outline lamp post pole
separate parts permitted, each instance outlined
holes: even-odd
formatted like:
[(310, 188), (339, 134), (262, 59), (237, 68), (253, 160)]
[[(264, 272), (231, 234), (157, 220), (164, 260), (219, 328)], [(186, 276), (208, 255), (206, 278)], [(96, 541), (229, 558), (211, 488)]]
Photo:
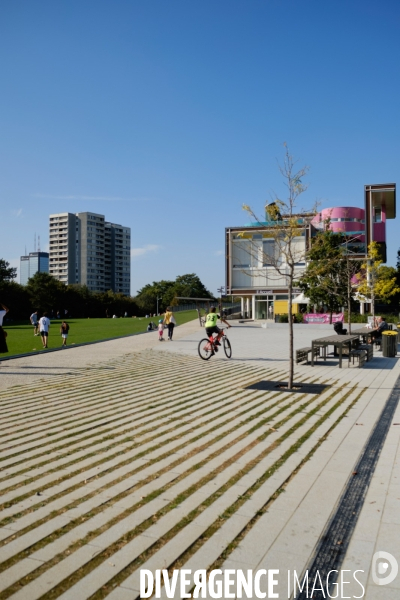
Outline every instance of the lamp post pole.
[(221, 286), (221, 287), (217, 289), (217, 293), (218, 291), (220, 294), (220, 306), (221, 320), (223, 316), (223, 307), (222, 303), (223, 299), (222, 297), (225, 289), (225, 286)]
[(162, 297), (157, 297), (157, 309), (156, 313), (157, 311), (157, 317), (159, 313), (159, 304), (158, 304), (160, 299), (161, 301), (162, 299)]

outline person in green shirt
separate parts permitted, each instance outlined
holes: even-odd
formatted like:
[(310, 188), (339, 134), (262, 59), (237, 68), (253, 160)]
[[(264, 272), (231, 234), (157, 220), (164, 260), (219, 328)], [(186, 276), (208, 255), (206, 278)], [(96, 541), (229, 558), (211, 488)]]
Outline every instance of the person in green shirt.
[[(218, 335), (214, 343), (216, 347), (221, 345), (219, 341), (222, 336), (223, 332), (217, 325), (218, 318), (230, 328), (230, 324), (224, 319), (220, 317), (220, 315), (216, 313), (216, 307), (211, 307), (209, 312), (206, 317), (205, 325), (206, 331), (207, 336), (212, 340), (212, 334), (217, 333)], [(219, 350), (215, 347), (215, 351)]]

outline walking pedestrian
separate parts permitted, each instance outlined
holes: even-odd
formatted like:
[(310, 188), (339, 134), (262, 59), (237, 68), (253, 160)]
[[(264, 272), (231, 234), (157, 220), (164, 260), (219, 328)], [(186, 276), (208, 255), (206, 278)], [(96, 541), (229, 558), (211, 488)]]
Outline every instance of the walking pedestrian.
[(3, 324), (3, 320), (9, 309), (4, 305), (0, 304), (3, 310), (0, 310), (0, 353), (7, 353), (8, 351), (8, 347), (6, 341), (7, 334), (5, 330), (4, 330), (2, 326)]
[(158, 327), (159, 341), (164, 341), (163, 332), (164, 328), (164, 324), (162, 319), (160, 319), (159, 322)]
[(45, 311), (39, 321), (39, 325), (40, 333), (43, 345), (43, 349), (48, 347), (48, 337), (50, 325), (50, 320), (47, 315), (49, 314)]
[(168, 340), (172, 341), (173, 333), (174, 328), (176, 324), (176, 321), (172, 311), (172, 307), (167, 307), (164, 317), (164, 324), (167, 326), (168, 330)]
[(30, 321), (34, 328), (34, 336), (37, 336), (38, 334), (38, 312), (36, 311), (32, 313), (30, 317)]
[(70, 329), (69, 324), (64, 321), (63, 321), (60, 328), (60, 332), (62, 337), (62, 347), (66, 347), (67, 345), (67, 341), (69, 329)]

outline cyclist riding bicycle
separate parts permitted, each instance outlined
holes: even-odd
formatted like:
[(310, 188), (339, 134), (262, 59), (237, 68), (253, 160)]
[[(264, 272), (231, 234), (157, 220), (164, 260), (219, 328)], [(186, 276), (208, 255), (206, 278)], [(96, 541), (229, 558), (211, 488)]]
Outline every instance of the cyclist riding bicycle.
[[(216, 324), (219, 319), (224, 323), (230, 328), (230, 324), (218, 314), (217, 315), (215, 306), (210, 308), (210, 313), (207, 314), (205, 323), (206, 333), (210, 340), (210, 342), (213, 338), (211, 334), (216, 333), (218, 334), (216, 339), (214, 342), (214, 346), (219, 346), (221, 345), (219, 341), (222, 336), (223, 332)], [(215, 348), (215, 352), (219, 349)]]

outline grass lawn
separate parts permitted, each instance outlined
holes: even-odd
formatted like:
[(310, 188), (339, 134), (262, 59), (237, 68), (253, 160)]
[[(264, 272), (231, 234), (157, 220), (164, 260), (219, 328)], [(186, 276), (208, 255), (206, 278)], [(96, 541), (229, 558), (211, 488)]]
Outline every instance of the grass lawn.
[[(158, 325), (158, 318), (143, 318), (93, 319), (72, 319), (67, 321), (70, 326), (67, 344), (70, 345), (112, 338), (126, 335), (146, 332), (148, 323), (152, 321)], [(33, 337), (33, 326), (28, 323), (21, 325), (3, 325), (8, 334), (7, 341), (9, 352), (5, 354), (0, 354), (0, 357), (7, 357), (18, 354), (23, 354), (39, 350), (46, 352), (43, 348), (40, 337)], [(61, 320), (53, 320), (51, 324), (48, 341), (49, 349), (61, 346), (62, 341), (60, 331)], [(174, 313), (178, 326), (198, 317), (195, 310)], [(147, 334), (156, 336), (157, 332), (150, 332)]]

